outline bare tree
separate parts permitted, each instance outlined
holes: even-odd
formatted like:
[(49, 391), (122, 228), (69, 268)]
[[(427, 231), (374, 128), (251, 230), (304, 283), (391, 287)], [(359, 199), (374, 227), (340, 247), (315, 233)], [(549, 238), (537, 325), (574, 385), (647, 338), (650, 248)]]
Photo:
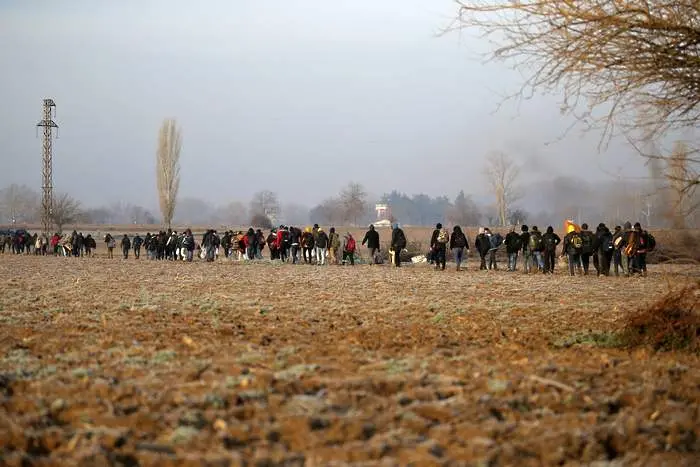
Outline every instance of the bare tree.
[(338, 198), (329, 198), (322, 201), (320, 204), (309, 211), (309, 217), (312, 222), (318, 222), (323, 224), (338, 225), (346, 221), (346, 211), (343, 202)]
[(180, 166), (179, 162), (182, 143), (181, 133), (174, 119), (165, 119), (160, 129), (156, 159), (157, 184), (160, 208), (164, 223), (170, 228), (172, 223), (173, 218), (176, 205), (180, 179)]
[(367, 194), (361, 184), (353, 182), (351, 182), (340, 192), (340, 203), (342, 207), (344, 222), (351, 222), (355, 225), (357, 225), (359, 217), (363, 215), (365, 211)]
[[(615, 125), (625, 129), (643, 130), (644, 134), (660, 132), (669, 127), (694, 127), (700, 117), (700, 63), (698, 59), (698, 47), (700, 43), (700, 3), (694, 0), (631, 0), (622, 2), (617, 0), (575, 1), (545, 0), (457, 0), (459, 12), (454, 29), (478, 28), (497, 44), (491, 58), (514, 62), (516, 68), (527, 77), (521, 93), (563, 90), (565, 94), (563, 111), (575, 115), (583, 102), (587, 103), (585, 118), (604, 123), (604, 138), (611, 135)], [(595, 119), (596, 110), (603, 110), (603, 119)]]
[(61, 193), (56, 196), (53, 203), (52, 220), (60, 234), (64, 225), (77, 222), (81, 214), (81, 206), (80, 202), (76, 200), (66, 193)]
[(268, 190), (264, 190), (254, 194), (250, 203), (250, 216), (262, 215), (268, 218), (273, 223), (277, 222), (280, 212), (280, 204), (276, 193)]
[(39, 195), (32, 189), (24, 185), (19, 185), (13, 184), (8, 187), (0, 191), (0, 212), (2, 212), (2, 221), (6, 220), (12, 224), (31, 222), (36, 220), (39, 209)]
[(507, 225), (509, 212), (513, 203), (519, 198), (519, 194), (517, 190), (516, 183), (519, 173), (519, 169), (509, 157), (501, 152), (493, 152), (487, 156), (487, 163), (485, 169), (485, 173), (496, 198), (496, 209), (499, 223), (503, 226)]

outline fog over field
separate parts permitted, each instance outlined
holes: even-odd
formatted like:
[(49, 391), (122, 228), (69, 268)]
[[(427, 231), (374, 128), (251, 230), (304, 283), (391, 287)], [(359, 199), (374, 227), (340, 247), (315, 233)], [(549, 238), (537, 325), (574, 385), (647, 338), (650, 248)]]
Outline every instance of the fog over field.
[(480, 54), (489, 50), (489, 43), (470, 32), (439, 34), (456, 15), (456, 6), (451, 0), (358, 0), (353, 2), (216, 0), (199, 3), (180, 0), (119, 1), (69, 0), (58, 2), (13, 0), (0, 2), (0, 97), (0, 188), (14, 183), (40, 189), (41, 143), (34, 126), (41, 117), (42, 98), (55, 99), (60, 138), (55, 143), (54, 183), (57, 191), (68, 192), (88, 207), (120, 202), (138, 204), (156, 212), (155, 154), (158, 128), (164, 118), (175, 117), (183, 130), (181, 198), (195, 198), (219, 204), (235, 200), (247, 203), (252, 193), (264, 189), (275, 191), (283, 202), (292, 202), (311, 208), (352, 180), (361, 183), (373, 199), (392, 191), (454, 197), (462, 189), (480, 203), (492, 198), (482, 172), (487, 152), (501, 150), (522, 167), (523, 207), (534, 213), (543, 209), (539, 182), (572, 175), (590, 181), (611, 181), (619, 172), (628, 178), (647, 175), (642, 159), (621, 140), (598, 152), (599, 133), (582, 134), (579, 128), (564, 135), (574, 120), (561, 115), (558, 96), (537, 96), (497, 108), (503, 97), (518, 90), (523, 78), (503, 64), (485, 63)]

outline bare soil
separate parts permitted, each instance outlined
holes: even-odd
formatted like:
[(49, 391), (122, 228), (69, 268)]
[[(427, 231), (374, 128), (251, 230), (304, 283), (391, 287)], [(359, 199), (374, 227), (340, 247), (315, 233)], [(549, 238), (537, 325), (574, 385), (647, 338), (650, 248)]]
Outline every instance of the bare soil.
[(0, 297), (0, 465), (212, 465), (580, 465), (697, 465), (700, 458), (700, 356), (690, 352), (656, 352), (646, 347), (625, 348), (616, 338), (628, 312), (652, 303), (670, 289), (697, 280), (698, 268), (653, 266), (647, 278), (550, 277), (517, 273), (475, 271), (473, 259), (465, 272), (437, 272), (428, 267), (330, 267), (196, 262), (192, 264), (96, 258), (43, 258), (0, 255), (3, 288)]

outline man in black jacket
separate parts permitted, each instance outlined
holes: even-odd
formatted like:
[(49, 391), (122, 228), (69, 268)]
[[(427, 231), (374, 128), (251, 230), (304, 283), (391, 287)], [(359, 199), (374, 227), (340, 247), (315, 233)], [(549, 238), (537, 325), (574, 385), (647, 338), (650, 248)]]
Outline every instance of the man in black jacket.
[(581, 230), (580, 234), (583, 244), (581, 251), (581, 261), (584, 275), (588, 275), (590, 260), (591, 255), (593, 255), (595, 251), (595, 247), (596, 237), (588, 228), (588, 224), (584, 223), (581, 226)]
[(595, 252), (593, 258), (596, 271), (598, 276), (602, 275), (609, 276), (611, 263), (614, 250), (613, 235), (604, 223), (600, 223), (596, 230)]
[(369, 251), (370, 257), (370, 265), (373, 265), (376, 261), (376, 256), (380, 251), (380, 240), (378, 232), (375, 230), (374, 225), (370, 225), (369, 228), (364, 237), (361, 243), (364, 247), (365, 243)]
[(521, 239), (519, 234), (515, 232), (515, 226), (513, 226), (508, 233), (505, 238), (504, 242), (506, 247), (506, 251), (508, 258), (508, 271), (512, 272), (516, 270), (517, 264), (518, 255), (521, 248)]
[(543, 234), (542, 238), (544, 246), (544, 273), (554, 274), (554, 267), (556, 263), (556, 248), (561, 243), (561, 239), (554, 231), (553, 226), (548, 226), (545, 234)]
[(491, 248), (490, 238), (486, 234), (486, 228), (479, 228), (479, 232), (475, 240), (474, 245), (480, 256), (480, 270), (487, 270), (486, 258)]
[(523, 225), (521, 228), (521, 232), (520, 236), (522, 248), (523, 256), (523, 263), (524, 273), (530, 273), (531, 253), (529, 247), (530, 233), (527, 225)]
[(402, 250), (406, 247), (407, 243), (405, 235), (403, 231), (398, 224), (393, 224), (392, 235), (391, 247), (394, 253), (394, 263), (395, 267), (401, 267), (401, 259), (400, 255)]
[(131, 246), (131, 242), (126, 233), (124, 235), (121, 241), (121, 245), (124, 259), (128, 259), (129, 249), (130, 251)]

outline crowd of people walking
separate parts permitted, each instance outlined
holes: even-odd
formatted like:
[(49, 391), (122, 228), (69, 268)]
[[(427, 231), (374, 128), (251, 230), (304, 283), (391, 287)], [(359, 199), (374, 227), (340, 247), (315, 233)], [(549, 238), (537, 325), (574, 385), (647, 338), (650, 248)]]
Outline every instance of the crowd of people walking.
[[(371, 224), (359, 244), (350, 232), (340, 233), (333, 227), (326, 230), (316, 224), (303, 229), (284, 225), (271, 229), (267, 235), (260, 229), (250, 228), (246, 231), (226, 231), (221, 234), (212, 229), (206, 231), (198, 242), (190, 229), (180, 232), (169, 230), (152, 234), (115, 237), (108, 233), (103, 238), (109, 258), (114, 258), (114, 250), (118, 247), (124, 260), (132, 254), (135, 259), (141, 259), (142, 248), (149, 260), (193, 261), (197, 257), (210, 263), (221, 257), (241, 261), (262, 260), (266, 254), (269, 259), (293, 264), (338, 265), (353, 265), (361, 258), (360, 247), (366, 247), (365, 261), (372, 265), (384, 262), (379, 232)], [(572, 222), (565, 221), (565, 237), (561, 239), (550, 225), (543, 234), (536, 226), (521, 225), (519, 232), (514, 225), (505, 236), (486, 227), (480, 228), (473, 242), (473, 247), (480, 260), (480, 270), (498, 270), (499, 252), (504, 252), (507, 259), (506, 271), (517, 271), (519, 260), (525, 273), (553, 274), (559, 257), (566, 258), (570, 275), (589, 275), (591, 260), (597, 275), (619, 275), (646, 274), (646, 255), (656, 247), (655, 238), (638, 224), (628, 222), (611, 230), (602, 222), (593, 233), (584, 222), (580, 227)], [(54, 234), (51, 238), (22, 231), (0, 233), (0, 252), (5, 253), (68, 256), (93, 256), (98, 245), (92, 236), (75, 231), (66, 235)], [(429, 253), (411, 258), (416, 262), (427, 261), (440, 271), (446, 268), (449, 248), (458, 271), (462, 269), (470, 253), (470, 243), (467, 233), (455, 225), (450, 232), (439, 222), (431, 235)], [(393, 224), (387, 254), (393, 266), (400, 267), (407, 248), (406, 234), (397, 224)]]
[[(570, 275), (589, 275), (591, 257), (597, 276), (607, 276), (611, 274), (611, 267), (616, 276), (622, 274), (626, 276), (634, 274), (646, 275), (647, 270), (646, 255), (655, 249), (656, 243), (654, 236), (642, 228), (641, 224), (626, 222), (623, 227), (617, 225), (612, 232), (604, 223), (600, 223), (593, 233), (585, 223), (579, 226), (570, 221), (565, 222), (566, 235), (563, 239), (555, 233), (553, 226), (548, 226), (544, 234), (535, 226), (522, 225), (518, 233), (514, 225), (504, 237), (488, 228), (480, 228), (474, 242), (474, 248), (480, 257), (480, 270), (498, 270), (498, 252), (504, 245), (507, 258), (507, 271), (513, 272), (517, 270), (518, 260), (522, 258), (522, 268), (525, 273), (538, 272), (546, 274), (553, 274), (557, 263), (557, 247), (562, 244), (560, 256), (566, 259)], [(426, 256), (429, 263), (435, 264), (435, 269), (446, 269), (447, 248), (451, 250), (458, 272), (469, 251), (469, 242), (467, 236), (459, 226), (455, 226), (451, 234), (439, 222), (431, 236), (429, 252)]]

